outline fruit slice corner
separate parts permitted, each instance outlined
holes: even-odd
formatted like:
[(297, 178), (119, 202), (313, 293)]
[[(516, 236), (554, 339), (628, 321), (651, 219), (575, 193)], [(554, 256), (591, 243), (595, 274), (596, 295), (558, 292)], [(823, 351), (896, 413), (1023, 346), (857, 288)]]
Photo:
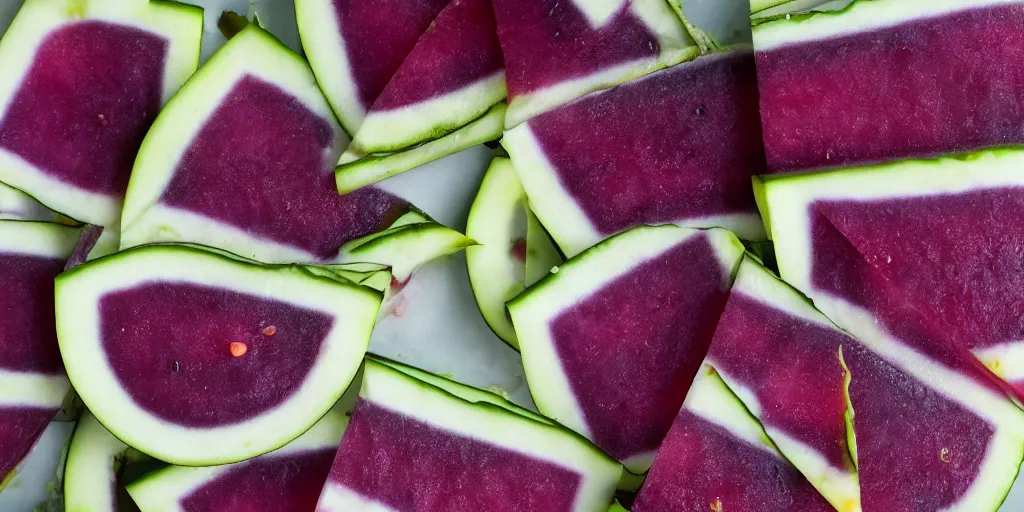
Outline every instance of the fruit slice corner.
[(79, 420), (68, 448), (64, 469), (63, 488), (64, 505), (66, 511), (115, 512), (125, 509), (127, 504), (121, 488), (121, 479), (129, 463), (141, 460), (145, 457), (110, 434), (91, 413), (85, 411)]
[(354, 376), (365, 351), (380, 302), (380, 292), (342, 280), (320, 277), (299, 266), (262, 266), (192, 246), (154, 245), (129, 250), (75, 267), (56, 279), (56, 320), (60, 347), (71, 381), (88, 408), (117, 438), (153, 457), (177, 465), (209, 465), (235, 462), (279, 448), (306, 430), (335, 403)]
[(124, 192), (140, 143), (161, 108), (198, 67), (203, 11), (196, 7), (172, 2), (139, 0), (26, 0), (0, 43), (0, 68), (5, 69), (0, 82), (0, 179), (34, 197), (49, 208), (84, 222), (117, 229)]
[(676, 419), (632, 508), (632, 512), (666, 512), (682, 510), (710, 510), (714, 512), (833, 511), (832, 507), (777, 450), (760, 426), (710, 366), (704, 365), (700, 370)]
[[(582, 439), (557, 426), (535, 420), (485, 400), (464, 399), (459, 391), (446, 393), (446, 389), (467, 387), (449, 381), (441, 388), (368, 357), (358, 401), (318, 505), (319, 511), (384, 510), (403, 512), (440, 508), (452, 503), (465, 510), (512, 511), (524, 510), (567, 511), (602, 511), (608, 507), (622, 467)], [(408, 489), (423, 490), (411, 494)]]
[(57, 215), (51, 210), (27, 194), (0, 182), (0, 220), (22, 220), (52, 222), (57, 219)]
[(612, 86), (697, 56), (701, 52), (665, 0), (602, 1), (568, 0), (557, 2), (539, 2), (528, 0), (493, 0), (498, 34), (505, 60), (510, 104), (505, 125), (510, 128), (537, 115), (591, 92)]
[(708, 349), (744, 248), (731, 232), (719, 229), (697, 230), (668, 225), (655, 227), (640, 227), (615, 236), (572, 259), (508, 304), (518, 337), (527, 379), (539, 411), (590, 439), (634, 473), (645, 473), (682, 403), (690, 383)]
[(510, 160), (498, 157), (492, 160), (470, 210), (467, 225), (467, 235), (479, 244), (466, 250), (467, 267), (476, 302), (485, 320), (497, 336), (514, 348), (518, 347), (515, 331), (504, 304), (543, 277), (562, 260), (550, 239), (531, 211)]
[(319, 89), (307, 63), (255, 24), (249, 24), (226, 43), (164, 109), (143, 142), (129, 185), (122, 219), (121, 244), (123, 248), (154, 242), (190, 242), (222, 248), (242, 256), (268, 262), (321, 262), (333, 259), (342, 243), (384, 228), (407, 208), (406, 202), (373, 187), (342, 198), (336, 192), (331, 171), (347, 139)]

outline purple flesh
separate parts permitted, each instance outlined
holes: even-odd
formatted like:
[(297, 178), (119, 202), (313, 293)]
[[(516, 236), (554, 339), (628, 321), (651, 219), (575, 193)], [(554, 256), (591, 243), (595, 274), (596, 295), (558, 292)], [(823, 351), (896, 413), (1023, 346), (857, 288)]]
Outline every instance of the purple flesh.
[(17, 466), (30, 450), (57, 412), (57, 408), (1, 407), (0, 412), (0, 483)]
[(658, 40), (632, 12), (627, 2), (601, 29), (594, 30), (585, 14), (580, 11), (573, 0), (492, 0), (498, 25), (497, 30), (507, 67), (507, 85), (510, 99), (570, 80), (582, 78), (634, 60), (655, 57), (661, 52)]
[[(657, 224), (722, 214), (757, 212), (750, 184), (751, 176), (765, 171), (753, 57), (748, 53), (734, 53), (729, 56), (710, 58), (676, 67), (585, 98), (534, 118), (529, 124), (561, 182), (600, 233), (608, 235), (642, 224)], [(642, 128), (637, 125), (638, 118), (643, 120)]]
[(331, 448), (316, 451), (300, 452), (287, 455), (270, 455), (253, 459), (239, 468), (228, 471), (194, 490), (179, 502), (183, 512), (243, 512), (247, 511), (310, 512), (314, 511), (322, 488), (327, 478), (336, 450)]
[(161, 199), (165, 204), (204, 215), (262, 237), (303, 249), (323, 260), (333, 257), (342, 243), (385, 228), (408, 204), (381, 189), (364, 188), (343, 196), (338, 195), (332, 170), (334, 163), (326, 160), (334, 141), (334, 134), (328, 121), (308, 109), (297, 99), (274, 85), (246, 75), (235, 87), (202, 128), (185, 154)]
[(372, 110), (377, 111), (394, 110), (451, 93), (494, 75), (503, 69), (503, 60), (500, 46), (495, 35), (496, 30), (493, 11), (488, 0), (452, 0), (424, 34), (373, 105)]
[(620, 460), (657, 449), (670, 427), (706, 353), (727, 298), (730, 282), (706, 236), (698, 235), (654, 258), (642, 263), (555, 318), (550, 325), (556, 351), (595, 443), (607, 453)]
[(361, 399), (356, 405), (330, 475), (329, 481), (346, 487), (364, 497), (401, 512), (486, 511), (490, 512), (537, 511), (559, 512), (572, 510), (581, 481), (581, 475), (545, 461), (535, 459), (504, 448), (446, 431)]
[(723, 429), (683, 408), (678, 415), (632, 508), (633, 512), (721, 511), (729, 512), (818, 511), (834, 511), (831, 507), (791, 464), (784, 459), (764, 449), (752, 446)]
[(979, 148), (1024, 143), (1024, 50), (1024, 5), (1009, 4), (995, 7), (981, 8), (857, 34), (757, 52), (757, 65), (768, 165), (772, 171), (789, 171), (968, 151)]
[(850, 396), (853, 408), (862, 504), (865, 511), (941, 510), (953, 504), (975, 480), (994, 432), (991, 425), (888, 363), (858, 344), (844, 344), (844, 358), (851, 372)]
[(54, 279), (62, 270), (64, 262), (60, 259), (9, 253), (0, 253), (0, 309), (0, 370), (24, 372), (35, 372), (53, 375), (63, 374), (64, 370), (56, 336), (54, 312)]
[(406, 0), (333, 0), (334, 9), (338, 18), (339, 28), (344, 39), (350, 70), (364, 108), (368, 109), (378, 97), (423, 33), (450, 0), (419, 0), (411, 2)]
[(45, 38), (25, 79), (0, 124), (0, 147), (16, 154), (50, 176), (79, 188), (98, 193), (123, 196), (139, 146), (161, 107), (164, 65), (169, 43), (152, 33), (135, 28), (97, 21), (82, 21), (57, 29)]
[[(334, 320), (328, 315), (281, 302), (233, 291), (188, 283), (150, 283), (103, 295), (99, 305), (102, 346), (118, 380), (139, 406), (150, 413), (174, 424), (200, 428), (234, 424), (253, 418), (282, 403), (296, 392), (314, 364)], [(244, 343), (248, 350), (242, 357), (233, 357), (229, 345), (234, 342)], [(272, 336), (263, 333), (271, 326), (275, 327)]]
[(710, 349), (709, 356), (716, 368), (729, 377), (729, 382), (736, 382), (754, 394), (761, 406), (759, 420), (766, 426), (777, 428), (821, 454), (834, 467), (845, 471), (850, 468), (845, 423), (844, 371), (839, 359), (839, 346), (853, 341), (839, 330), (824, 327), (771, 307), (740, 292), (733, 291), (730, 296)]

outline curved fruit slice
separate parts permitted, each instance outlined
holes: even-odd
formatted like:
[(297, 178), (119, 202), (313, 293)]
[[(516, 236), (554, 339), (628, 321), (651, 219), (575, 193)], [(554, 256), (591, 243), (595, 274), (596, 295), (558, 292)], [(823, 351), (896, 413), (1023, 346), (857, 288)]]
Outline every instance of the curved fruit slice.
[(29, 195), (19, 190), (4, 184), (0, 182), (0, 220), (20, 220), (52, 222), (56, 220), (56, 214), (47, 208)]
[[(524, 510), (567, 511), (603, 511), (609, 504), (621, 471), (621, 466), (578, 437), (558, 427), (533, 420), (487, 402), (470, 402), (372, 359), (367, 358), (360, 396), (318, 505), (319, 512), (366, 510), (405, 512), (428, 510), (486, 510), (495, 512)], [(423, 490), (411, 494), (408, 489)]]
[(693, 383), (684, 405), (677, 417), (632, 508), (633, 512), (665, 512), (685, 510), (710, 510), (716, 512), (833, 511), (829, 505), (788, 461), (778, 452), (761, 427), (729, 390), (711, 367), (703, 366)]
[[(506, 132), (503, 144), (511, 156), (534, 211), (564, 252), (570, 257), (610, 235), (643, 224), (675, 223), (691, 227), (727, 227), (744, 239), (763, 240), (765, 235), (750, 189), (751, 175), (764, 173), (764, 158), (757, 107), (757, 89), (752, 56), (744, 51), (704, 57), (586, 97), (539, 116)], [(636, 119), (645, 119), (643, 130), (637, 127)]]
[(899, 0), (856, 1), (844, 10), (782, 17), (753, 28), (768, 167), (775, 172), (850, 165), (976, 150), (981, 148), (1024, 143), (1024, 70), (1018, 64), (1024, 54), (1024, 39), (1016, 37), (1024, 21), (1024, 2), (995, 0), (971, 0), (955, 2), (907, 2)]
[(52, 209), (79, 220), (116, 229), (126, 186), (139, 145), (160, 109), (197, 68), (202, 30), (202, 9), (172, 2), (137, 0), (27, 0), (0, 43), (0, 69), (5, 70), (0, 81), (0, 180), (24, 191)]
[(188, 246), (156, 245), (129, 250), (76, 267), (57, 278), (56, 317), (61, 350), (71, 381), (90, 410), (115, 436), (143, 452), (164, 461), (181, 465), (212, 465), (239, 461), (280, 447), (301, 434), (331, 407), (352, 379), (365, 350), (381, 298), (378, 292), (338, 280), (318, 277), (296, 266), (260, 266)]
[(860, 496), (857, 477), (847, 440), (845, 372), (839, 357), (840, 347), (854, 342), (796, 292), (750, 258), (745, 258), (741, 265), (706, 360), (760, 423), (780, 451), (839, 512), (860, 511)]
[(430, 220), (400, 225), (379, 233), (346, 243), (340, 250), (337, 260), (342, 263), (374, 263), (389, 266), (392, 277), (399, 283), (404, 283), (410, 278), (414, 270), (426, 262), (448, 255), (475, 244), (473, 240), (454, 230)]
[(516, 176), (510, 160), (506, 158), (495, 158), (486, 173), (469, 213), (466, 230), (467, 236), (481, 244), (466, 249), (467, 268), (476, 301), (486, 322), (499, 337), (514, 348), (519, 348), (515, 332), (505, 307), (506, 303), (547, 274), (553, 266), (560, 264), (562, 260), (527, 205), (525, 193)]
[(171, 466), (146, 475), (128, 485), (128, 492), (141, 509), (147, 512), (172, 511), (189, 512), (243, 510), (270, 510), (282, 512), (313, 512), (349, 419), (340, 408), (335, 407), (306, 432), (285, 446), (269, 453), (238, 463), (209, 467), (193, 467)]
[(110, 434), (90, 412), (86, 411), (79, 421), (68, 449), (64, 472), (63, 491), (65, 510), (72, 512), (117, 512), (122, 503), (118, 493), (119, 479), (126, 463), (143, 456)]
[(618, 84), (668, 66), (697, 57), (699, 50), (679, 19), (664, 0), (601, 1), (567, 0), (556, 2), (538, 2), (530, 0), (493, 0), (499, 37), (507, 68), (507, 77), (510, 105), (505, 126), (512, 127), (532, 117), (591, 92)]
[(701, 231), (668, 225), (637, 228), (616, 236), (572, 259), (508, 304), (520, 345), (527, 379), (540, 412), (593, 440), (596, 444), (636, 474), (646, 471), (685, 397), (689, 384), (706, 354), (744, 248), (730, 232), (719, 229)]
[(122, 219), (122, 248), (158, 241), (193, 242), (219, 247), (243, 256), (269, 262), (326, 261), (333, 257), (344, 242), (384, 228), (407, 207), (405, 202), (379, 189), (366, 189), (341, 199), (336, 193), (331, 170), (346, 140), (306, 63), (253, 23), (234, 36), (191, 80), (160, 115), (142, 144), (129, 187)]
[(306, 55), (321, 87), (344, 128), (351, 134), (357, 131), (368, 111), (422, 35), (450, 0), (429, 0), (410, 2), (402, 0), (295, 0), (296, 19)]

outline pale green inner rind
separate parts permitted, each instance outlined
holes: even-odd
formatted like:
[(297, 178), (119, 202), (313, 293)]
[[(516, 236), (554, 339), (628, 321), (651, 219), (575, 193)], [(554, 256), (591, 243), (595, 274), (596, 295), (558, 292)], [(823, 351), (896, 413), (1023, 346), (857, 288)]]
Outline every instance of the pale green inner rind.
[(342, 246), (337, 260), (342, 263), (375, 263), (389, 266), (394, 278), (400, 282), (406, 281), (418, 267), (434, 259), (449, 255), (467, 247), (475, 245), (475, 241), (448, 227), (430, 221), (421, 223), (405, 225), (385, 231), (383, 236), (371, 235), (371, 239), (365, 241), (357, 239)]

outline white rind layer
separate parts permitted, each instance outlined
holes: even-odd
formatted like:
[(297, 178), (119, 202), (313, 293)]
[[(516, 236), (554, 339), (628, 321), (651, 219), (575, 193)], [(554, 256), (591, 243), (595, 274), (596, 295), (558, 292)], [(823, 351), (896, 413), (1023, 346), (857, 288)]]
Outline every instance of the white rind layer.
[(359, 89), (351, 73), (351, 68), (343, 35), (339, 30), (340, 24), (335, 10), (329, 1), (321, 0), (295, 0), (294, 4), (298, 29), (303, 43), (303, 48), (322, 91), (348, 134), (356, 133), (364, 121), (367, 111), (359, 96)]

